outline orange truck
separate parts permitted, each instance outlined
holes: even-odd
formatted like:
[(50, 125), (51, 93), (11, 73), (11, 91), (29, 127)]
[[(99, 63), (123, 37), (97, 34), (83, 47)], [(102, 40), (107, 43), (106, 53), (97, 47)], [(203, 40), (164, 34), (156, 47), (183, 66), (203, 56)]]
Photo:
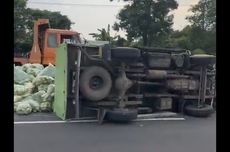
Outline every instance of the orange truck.
[(50, 64), (48, 63), (55, 64), (56, 50), (58, 45), (62, 43), (75, 43), (80, 40), (80, 35), (78, 32), (67, 30), (58, 29), (54, 29), (50, 28), (49, 21), (48, 19), (38, 19), (34, 24), (33, 45), (31, 50), (28, 54), (27, 56), (21, 56), (17, 54), (15, 54), (14, 59), (14, 63), (17, 65), (21, 65), (27, 63), (37, 63), (45, 65), (46, 65)]

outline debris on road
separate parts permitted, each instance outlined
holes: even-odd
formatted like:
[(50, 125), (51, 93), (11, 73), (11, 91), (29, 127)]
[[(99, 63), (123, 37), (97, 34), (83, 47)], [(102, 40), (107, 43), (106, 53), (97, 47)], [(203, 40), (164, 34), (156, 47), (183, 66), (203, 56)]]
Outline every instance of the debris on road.
[(42, 64), (25, 64), (21, 66), (14, 66), (14, 110), (16, 114), (25, 115), (29, 114), (33, 112), (51, 112), (52, 110), (52, 106), (54, 99), (54, 93), (55, 87), (54, 82), (55, 72), (55, 68), (56, 67), (51, 64), (44, 68)]

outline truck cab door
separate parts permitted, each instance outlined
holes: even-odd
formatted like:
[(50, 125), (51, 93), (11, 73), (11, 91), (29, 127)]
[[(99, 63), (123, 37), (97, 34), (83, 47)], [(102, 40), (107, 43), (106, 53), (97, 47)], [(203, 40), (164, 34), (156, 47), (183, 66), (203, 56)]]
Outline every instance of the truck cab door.
[(56, 33), (47, 33), (47, 35), (45, 39), (45, 42), (43, 55), (42, 62), (44, 64), (48, 64), (46, 65), (50, 64), (48, 63), (55, 64), (55, 59), (57, 46), (60, 44), (59, 39), (59, 35)]

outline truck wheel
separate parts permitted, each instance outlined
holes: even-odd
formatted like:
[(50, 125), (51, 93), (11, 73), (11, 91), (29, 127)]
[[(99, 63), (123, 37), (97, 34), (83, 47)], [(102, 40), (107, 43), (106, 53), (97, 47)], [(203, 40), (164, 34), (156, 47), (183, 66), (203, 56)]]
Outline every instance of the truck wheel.
[(203, 65), (214, 64), (216, 61), (216, 57), (212, 55), (202, 54), (198, 54), (200, 55), (194, 55), (190, 56), (190, 60), (191, 64), (199, 65)]
[(191, 116), (198, 117), (207, 117), (211, 115), (214, 111), (212, 107), (210, 105), (204, 104), (206, 105), (202, 105), (204, 106), (199, 108), (197, 106), (193, 105), (187, 105), (185, 108), (185, 110), (186, 114)]
[(109, 93), (112, 86), (112, 82), (111, 77), (108, 71), (105, 69), (101, 67), (97, 66), (93, 66), (84, 70), (82, 74), (80, 76), (80, 80), (79, 87), (81, 92), (84, 97), (92, 101), (96, 101), (101, 100), (107, 96), (108, 96)]
[(184, 56), (184, 55), (179, 54), (177, 55), (173, 55), (172, 58), (174, 62), (174, 64), (175, 64), (177, 68), (182, 68), (184, 64), (184, 59), (185, 61)]
[(127, 59), (127, 58), (130, 59), (139, 59), (141, 56), (141, 52), (140, 50), (136, 48), (122, 47), (119, 47), (111, 49), (111, 56), (112, 58)]
[(128, 122), (137, 118), (138, 112), (136, 109), (131, 109), (121, 108), (117, 108), (115, 109), (114, 109), (110, 111), (107, 112), (106, 117), (109, 121), (120, 122)]
[(178, 55), (174, 55), (172, 58), (176, 67), (179, 68), (188, 68), (189, 66), (189, 56), (184, 54), (180, 54)]

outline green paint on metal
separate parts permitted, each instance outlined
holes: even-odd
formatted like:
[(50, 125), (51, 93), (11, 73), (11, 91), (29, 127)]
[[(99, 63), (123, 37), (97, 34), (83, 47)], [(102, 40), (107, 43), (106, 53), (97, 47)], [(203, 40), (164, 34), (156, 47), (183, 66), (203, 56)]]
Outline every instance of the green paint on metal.
[(57, 116), (63, 120), (67, 119), (66, 118), (66, 114), (67, 94), (67, 46), (66, 44), (62, 44), (58, 46), (56, 56), (56, 68), (55, 87), (55, 100), (53, 105), (54, 111), (54, 112)]

